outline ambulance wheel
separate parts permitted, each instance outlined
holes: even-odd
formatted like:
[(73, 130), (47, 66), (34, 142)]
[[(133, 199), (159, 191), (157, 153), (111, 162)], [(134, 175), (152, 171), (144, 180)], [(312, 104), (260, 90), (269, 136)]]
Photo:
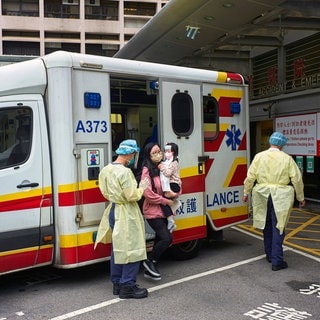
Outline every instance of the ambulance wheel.
[(171, 257), (176, 260), (184, 260), (191, 259), (197, 256), (201, 247), (202, 240), (200, 239), (196, 239), (198, 240), (194, 240), (177, 244), (169, 248), (169, 252)]

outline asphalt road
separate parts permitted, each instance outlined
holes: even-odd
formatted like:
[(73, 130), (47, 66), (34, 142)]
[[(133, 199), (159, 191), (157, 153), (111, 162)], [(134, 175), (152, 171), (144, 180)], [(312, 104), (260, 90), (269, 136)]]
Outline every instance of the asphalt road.
[(195, 259), (184, 261), (162, 260), (159, 265), (163, 280), (154, 283), (143, 278), (143, 270), (140, 271), (138, 284), (142, 287), (148, 287), (150, 297), (139, 300), (121, 300), (112, 294), (112, 286), (109, 280), (108, 262), (76, 270), (61, 270), (46, 268), (25, 272), (0, 278), (0, 320), (26, 319), (31, 320), (52, 320), (75, 319), (79, 320), (102, 319), (149, 319), (178, 319), (239, 320), (243, 319), (280, 320), (320, 319), (320, 259), (292, 248), (286, 248), (285, 259), (289, 265), (288, 269), (274, 272), (265, 258), (260, 237), (238, 228), (231, 228), (224, 231), (224, 242), (205, 242), (199, 256)]

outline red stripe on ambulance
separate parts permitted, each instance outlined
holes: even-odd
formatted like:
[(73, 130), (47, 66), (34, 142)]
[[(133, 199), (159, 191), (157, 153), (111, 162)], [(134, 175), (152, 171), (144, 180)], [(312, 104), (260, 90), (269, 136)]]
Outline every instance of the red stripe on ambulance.
[(23, 210), (32, 209), (42, 207), (48, 207), (52, 206), (52, 199), (51, 194), (49, 194), (44, 197), (42, 195), (38, 196), (23, 198), (13, 199), (15, 200), (4, 201), (0, 202), (0, 212), (12, 211)]
[(224, 131), (220, 131), (216, 139), (214, 140), (205, 140), (204, 143), (204, 151), (207, 152), (214, 152), (218, 151), (225, 136), (226, 132)]
[(111, 244), (103, 244), (99, 243), (94, 251), (94, 243), (90, 244), (76, 247), (60, 248), (60, 259), (62, 265), (74, 264), (93, 260), (107, 257), (111, 255)]
[(182, 193), (185, 194), (195, 193), (200, 192), (204, 192), (205, 190), (204, 185), (205, 175), (203, 174), (200, 175), (182, 178)]
[(240, 100), (240, 98), (226, 97), (221, 97), (219, 100), (219, 116), (222, 117), (233, 117), (233, 115), (231, 112), (231, 106), (230, 108), (231, 102), (239, 102)]
[(59, 193), (59, 206), (73, 206), (79, 204), (87, 204), (94, 203), (105, 202), (105, 200), (102, 195), (99, 189), (100, 188), (92, 188), (90, 189), (82, 190), (80, 191), (62, 192)]
[(242, 139), (240, 144), (237, 150), (239, 151), (243, 151), (247, 150), (247, 146), (246, 141), (247, 141), (246, 136), (246, 132), (245, 132)]
[(196, 239), (200, 239), (205, 237), (207, 233), (206, 226), (207, 225), (201, 225), (203, 226), (194, 227), (186, 228), (188, 229), (176, 230), (173, 234), (173, 244), (179, 243), (187, 241), (191, 241)]
[(0, 273), (4, 272), (8, 272), (12, 270), (24, 269), (25, 268), (30, 267), (30, 265), (43, 264), (47, 263), (48, 264), (52, 262), (53, 248), (41, 248), (40, 249), (36, 248), (35, 250), (19, 252), (2, 256), (1, 255)]
[(246, 178), (247, 169), (247, 165), (245, 164), (240, 164), (242, 165), (238, 165), (229, 184), (229, 187), (238, 186), (242, 186), (244, 182), (245, 176)]

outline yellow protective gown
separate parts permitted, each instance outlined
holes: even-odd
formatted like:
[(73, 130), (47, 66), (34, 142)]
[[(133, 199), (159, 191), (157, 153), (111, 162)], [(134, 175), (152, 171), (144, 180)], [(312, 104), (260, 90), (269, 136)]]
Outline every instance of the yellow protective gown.
[[(109, 200), (109, 204), (105, 210), (99, 226), (95, 244), (95, 248), (99, 242), (108, 243), (112, 240), (114, 256), (116, 264), (125, 264), (140, 261), (146, 259), (146, 251), (145, 228), (143, 217), (136, 201), (142, 198), (143, 188), (137, 188), (137, 183), (132, 171), (128, 168), (120, 164), (109, 164), (101, 170), (99, 177), (99, 188), (104, 197)], [(109, 225), (109, 215), (112, 203), (115, 203), (115, 223), (113, 232)]]
[[(244, 194), (249, 194), (252, 190), (253, 220), (253, 227), (260, 229), (264, 229), (266, 220), (267, 202), (269, 195), (271, 195), (278, 222), (277, 227), (282, 235), (287, 224), (294, 201), (294, 192), (296, 192), (296, 197), (298, 201), (304, 201), (304, 187), (301, 173), (297, 165), (291, 156), (282, 151), (277, 148), (269, 148), (268, 150), (258, 153), (254, 158), (248, 170), (247, 176), (244, 182)], [(290, 181), (292, 185), (289, 185)]]

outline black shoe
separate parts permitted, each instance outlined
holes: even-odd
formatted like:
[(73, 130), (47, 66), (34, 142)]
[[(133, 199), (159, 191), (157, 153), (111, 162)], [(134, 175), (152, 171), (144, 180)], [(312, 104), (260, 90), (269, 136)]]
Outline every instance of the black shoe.
[(148, 271), (154, 276), (159, 277), (161, 277), (161, 275), (159, 271), (157, 269), (155, 265), (152, 261), (147, 259), (143, 261), (143, 265), (146, 269)]
[(266, 259), (270, 264), (272, 262), (270, 257), (267, 255), (266, 254)]
[(153, 281), (157, 281), (161, 280), (161, 276), (153, 276), (150, 272), (146, 270), (144, 273), (144, 277), (147, 279), (149, 279)]
[(283, 261), (280, 265), (274, 266), (276, 265), (272, 265), (272, 269), (273, 271), (277, 271), (288, 268), (288, 266), (287, 262)]
[(120, 287), (119, 298), (122, 299), (131, 299), (129, 298), (139, 299), (144, 298), (148, 296), (148, 292), (146, 288), (140, 288), (136, 285), (132, 286), (125, 285), (121, 285)]
[(113, 283), (113, 295), (119, 295), (120, 289), (120, 284), (118, 283)]

